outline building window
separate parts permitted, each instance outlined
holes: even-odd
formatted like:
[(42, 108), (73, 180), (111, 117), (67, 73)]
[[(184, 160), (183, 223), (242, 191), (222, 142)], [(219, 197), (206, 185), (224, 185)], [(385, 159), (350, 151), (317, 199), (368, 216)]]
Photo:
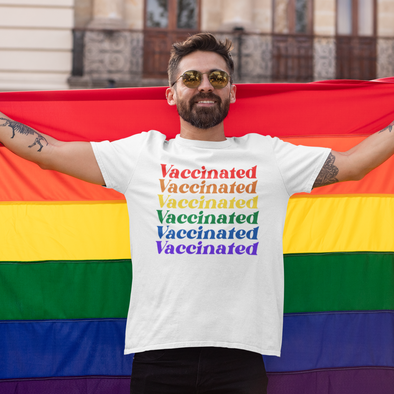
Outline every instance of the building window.
[(313, 21), (312, 5), (312, 0), (273, 0), (274, 18), (274, 33), (283, 34), (311, 34), (313, 29), (312, 23)]
[(376, 8), (376, 0), (337, 0), (337, 34), (340, 35), (369, 36), (375, 36), (375, 25), (376, 16), (375, 12)]
[(177, 29), (198, 29), (198, 2), (195, 0), (177, 0)]
[(198, 0), (146, 0), (146, 28), (180, 29), (197, 29), (198, 21)]
[(313, 80), (313, 0), (273, 0), (273, 81), (288, 81), (305, 82)]
[(144, 50), (144, 59), (143, 74), (144, 78), (158, 78), (163, 79), (167, 78), (167, 68), (170, 49), (173, 42), (182, 41), (186, 39), (189, 35), (199, 31), (200, 21), (200, 0), (145, 0)]
[(376, 44), (377, 18), (376, 14), (377, 4), (377, 0), (337, 0), (336, 18), (337, 34), (336, 41), (337, 51), (336, 77), (339, 79), (364, 79), (368, 80), (376, 78)]
[(168, 28), (168, 2), (165, 0), (147, 0), (146, 5), (146, 28)]

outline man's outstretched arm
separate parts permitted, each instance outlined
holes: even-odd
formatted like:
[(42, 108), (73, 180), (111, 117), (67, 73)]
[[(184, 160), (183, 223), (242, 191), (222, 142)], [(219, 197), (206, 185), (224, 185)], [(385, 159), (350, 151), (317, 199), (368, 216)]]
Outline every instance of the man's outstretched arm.
[(89, 142), (62, 142), (33, 129), (21, 123), (14, 121), (0, 112), (0, 142), (10, 150), (19, 156), (35, 163), (44, 169), (54, 170), (94, 184), (104, 185), (105, 183)]
[(345, 152), (340, 152), (332, 151), (329, 155), (318, 176), (313, 186), (314, 188), (323, 186), (338, 182), (354, 180), (360, 180), (368, 173), (391, 157), (394, 153), (394, 122), (384, 129), (370, 136), (351, 149)]

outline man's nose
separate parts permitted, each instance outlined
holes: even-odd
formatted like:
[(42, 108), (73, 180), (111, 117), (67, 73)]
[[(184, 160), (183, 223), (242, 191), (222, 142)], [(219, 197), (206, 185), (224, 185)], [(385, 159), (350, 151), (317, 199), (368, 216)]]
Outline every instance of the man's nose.
[(201, 83), (198, 88), (200, 90), (198, 91), (205, 92), (212, 91), (213, 89), (213, 88), (210, 82), (207, 74), (203, 74)]

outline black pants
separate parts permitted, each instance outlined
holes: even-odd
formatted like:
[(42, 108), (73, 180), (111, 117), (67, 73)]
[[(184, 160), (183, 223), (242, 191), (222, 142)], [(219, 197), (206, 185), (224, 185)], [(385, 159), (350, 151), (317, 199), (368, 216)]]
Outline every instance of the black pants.
[(197, 347), (195, 348), (185, 348), (149, 351), (135, 354), (133, 364), (131, 380), (131, 394), (267, 394), (267, 377), (262, 356), (257, 353), (235, 349), (212, 347)]

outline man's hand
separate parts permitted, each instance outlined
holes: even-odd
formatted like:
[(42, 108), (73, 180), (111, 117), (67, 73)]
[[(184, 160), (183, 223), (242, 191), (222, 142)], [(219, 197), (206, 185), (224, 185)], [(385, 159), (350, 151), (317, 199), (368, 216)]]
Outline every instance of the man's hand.
[(360, 143), (348, 151), (344, 152), (340, 152), (332, 151), (327, 159), (314, 183), (313, 188), (327, 185), (338, 182), (356, 180), (360, 180), (368, 173), (388, 159), (394, 154), (394, 122), (382, 130), (370, 136)]
[(41, 133), (24, 124), (14, 121), (0, 112), (0, 142), (13, 152), (19, 156), (35, 163), (44, 169), (55, 170), (63, 173), (94, 184), (104, 185), (104, 180), (96, 160), (90, 142), (62, 142)]

